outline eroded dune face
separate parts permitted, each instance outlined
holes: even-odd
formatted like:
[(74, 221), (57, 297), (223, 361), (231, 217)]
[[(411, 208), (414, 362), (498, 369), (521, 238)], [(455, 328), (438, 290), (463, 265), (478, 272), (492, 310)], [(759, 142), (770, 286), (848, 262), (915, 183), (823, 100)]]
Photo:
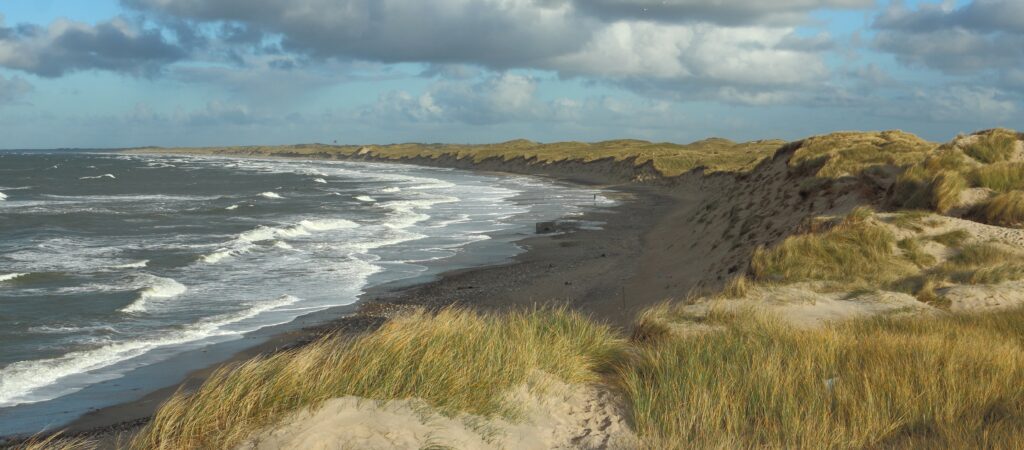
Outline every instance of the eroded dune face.
[(446, 417), (420, 401), (406, 400), (379, 402), (350, 396), (330, 400), (318, 409), (301, 411), (285, 419), (278, 425), (263, 431), (241, 446), (238, 450), (319, 449), (329, 450), (365, 449), (426, 448), (432, 446), (463, 449), (535, 448), (554, 449), (570, 448), (595, 449), (618, 449), (637, 448), (638, 440), (627, 424), (620, 402), (606, 388), (566, 384), (546, 374), (534, 373), (528, 383), (508, 392), (508, 401), (520, 408), (523, 420), (514, 422), (469, 415)]

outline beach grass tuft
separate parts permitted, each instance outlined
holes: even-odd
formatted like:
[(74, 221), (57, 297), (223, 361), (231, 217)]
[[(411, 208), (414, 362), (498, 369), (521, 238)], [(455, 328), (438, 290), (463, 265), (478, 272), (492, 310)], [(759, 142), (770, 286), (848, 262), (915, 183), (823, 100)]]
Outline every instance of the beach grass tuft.
[(976, 168), (971, 174), (971, 181), (975, 186), (991, 189), (997, 192), (1003, 193), (1016, 190), (1024, 190), (1024, 162), (1002, 162), (993, 164), (987, 165)]
[(757, 248), (752, 258), (751, 268), (755, 281), (789, 283), (805, 281), (822, 281), (844, 284), (866, 282), (878, 285), (892, 281), (912, 271), (913, 265), (897, 256), (895, 252), (897, 241), (892, 232), (867, 218), (863, 209), (857, 209), (828, 231), (792, 236), (773, 248)]
[(327, 399), (351, 395), (376, 400), (419, 398), (446, 414), (465, 413), (513, 418), (518, 414), (515, 405), (507, 404), (502, 394), (508, 389), (523, 384), (532, 371), (543, 371), (571, 383), (591, 382), (621, 357), (623, 342), (607, 327), (564, 309), (544, 309), (496, 316), (449, 309), (435, 314), (421, 312), (392, 320), (375, 332), (353, 339), (327, 338), (304, 347), (216, 371), (194, 395), (177, 394), (162, 406), (151, 422), (132, 442), (135, 449), (185, 449), (230, 448), (242, 442), (252, 433), (294, 411), (319, 405)]
[(997, 314), (862, 320), (815, 329), (796, 329), (766, 317), (740, 315), (718, 332), (677, 335), (640, 348), (631, 364), (620, 367), (620, 384), (629, 400), (637, 430), (647, 448), (1011, 448), (1024, 439), (1024, 339), (1024, 311)]
[(984, 134), (978, 134), (977, 141), (965, 147), (964, 152), (969, 156), (980, 162), (988, 164), (1001, 162), (1009, 160), (1013, 157), (1016, 150), (1017, 134), (1008, 130), (996, 129)]
[(1024, 191), (1011, 191), (996, 196), (977, 206), (974, 210), (973, 215), (982, 222), (993, 225), (1019, 228), (1024, 226)]

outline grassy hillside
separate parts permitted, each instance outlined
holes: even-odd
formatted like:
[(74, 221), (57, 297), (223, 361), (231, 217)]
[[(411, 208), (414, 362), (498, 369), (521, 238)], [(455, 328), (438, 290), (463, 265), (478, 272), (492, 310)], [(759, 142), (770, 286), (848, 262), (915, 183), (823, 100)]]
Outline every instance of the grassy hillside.
[(567, 142), (543, 144), (525, 140), (519, 140), (496, 144), (476, 145), (429, 144), (401, 144), (378, 146), (335, 146), (321, 145), (228, 147), (193, 149), (160, 149), (161, 151), (215, 153), (315, 155), (354, 156), (392, 160), (449, 157), (477, 162), (493, 158), (507, 161), (518, 158), (531, 159), (540, 164), (571, 161), (586, 162), (610, 158), (617, 161), (632, 159), (637, 166), (651, 162), (656, 170), (665, 176), (675, 176), (699, 167), (704, 167), (710, 172), (722, 171), (739, 172), (749, 171), (780, 147), (785, 141), (771, 140), (737, 143), (724, 139), (714, 138), (688, 144), (654, 143), (638, 140), (618, 140), (593, 143)]

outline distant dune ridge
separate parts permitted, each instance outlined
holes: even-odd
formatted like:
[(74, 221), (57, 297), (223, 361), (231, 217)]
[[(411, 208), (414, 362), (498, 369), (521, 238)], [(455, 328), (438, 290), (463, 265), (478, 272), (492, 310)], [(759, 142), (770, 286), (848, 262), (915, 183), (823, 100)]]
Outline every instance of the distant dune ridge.
[(1024, 250), (1024, 134), (995, 128), (936, 144), (900, 131), (834, 133), (793, 142), (708, 140), (682, 145), (630, 141), (542, 144), (522, 140), (492, 145), (295, 146), (133, 150), (143, 151), (387, 161), (539, 174), (595, 183), (654, 185), (676, 202), (663, 221), (644, 234), (646, 269), (630, 282), (663, 292), (660, 303), (651, 301), (627, 330), (608, 327), (604, 317), (590, 317), (562, 308), (514, 312), (478, 312), (466, 309), (420, 310), (397, 316), (379, 330), (355, 337), (330, 337), (308, 346), (222, 370), (194, 394), (177, 394), (132, 441), (133, 448), (565, 448), (1009, 448), (1024, 441)]

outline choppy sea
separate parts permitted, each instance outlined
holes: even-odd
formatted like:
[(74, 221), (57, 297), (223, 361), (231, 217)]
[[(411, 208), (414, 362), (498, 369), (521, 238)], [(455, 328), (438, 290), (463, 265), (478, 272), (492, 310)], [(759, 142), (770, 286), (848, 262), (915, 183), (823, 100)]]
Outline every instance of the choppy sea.
[(521, 251), (514, 242), (531, 233), (535, 222), (579, 215), (586, 208), (611, 204), (599, 191), (526, 176), (493, 175), (407, 165), (326, 161), (64, 152), (1, 152), (0, 157), (0, 435), (37, 431), (62, 424), (94, 408), (134, 399), (153, 389), (174, 383), (183, 374), (257, 341), (260, 330), (279, 329), (300, 316), (353, 303), (368, 287), (401, 280), (415, 280), (453, 268), (501, 262)]

